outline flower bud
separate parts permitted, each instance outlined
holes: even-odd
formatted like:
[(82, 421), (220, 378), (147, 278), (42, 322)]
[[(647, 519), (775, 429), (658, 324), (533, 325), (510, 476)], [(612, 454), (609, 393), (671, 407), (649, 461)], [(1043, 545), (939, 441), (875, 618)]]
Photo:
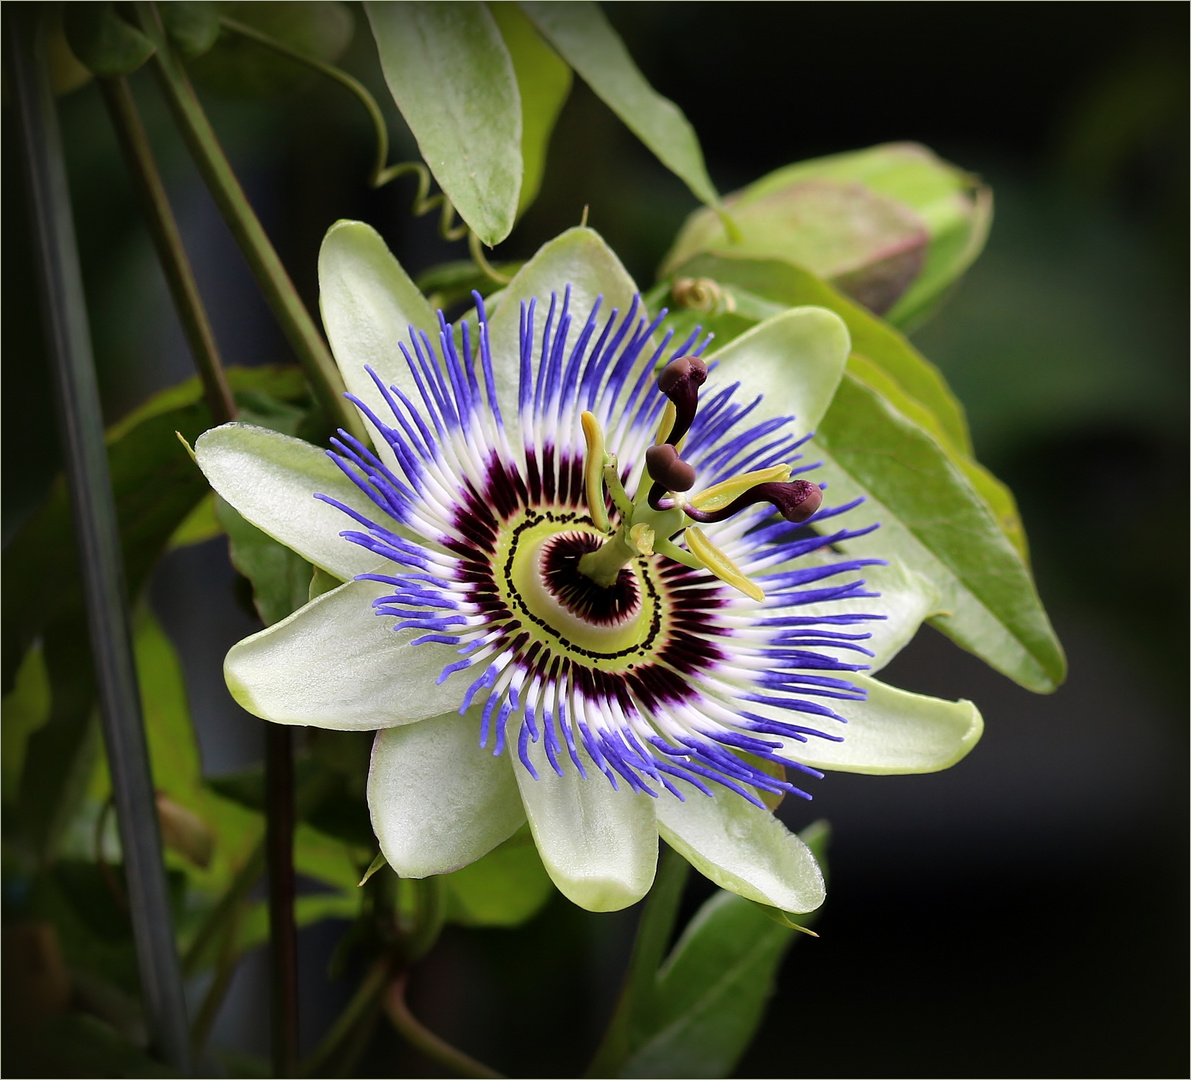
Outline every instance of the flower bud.
[(776, 171), (724, 200), (724, 208), (739, 230), (739, 238), (730, 238), (721, 219), (709, 208), (690, 216), (662, 267), (662, 277), (679, 274), (685, 264), (702, 254), (783, 260), (808, 270), (875, 312), (900, 326), (920, 318), (976, 257), (984, 243), (991, 215), (991, 194), (975, 178), (944, 162), (922, 146), (902, 142), (800, 163)]

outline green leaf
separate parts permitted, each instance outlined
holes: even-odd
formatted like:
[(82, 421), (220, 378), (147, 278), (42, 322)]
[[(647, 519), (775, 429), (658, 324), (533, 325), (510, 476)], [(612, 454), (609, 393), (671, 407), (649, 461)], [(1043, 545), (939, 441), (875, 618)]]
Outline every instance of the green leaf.
[(1026, 535), (1011, 491), (987, 469), (957, 448), (935, 414), (906, 392), (897, 380), (857, 351), (849, 359), (848, 370), (858, 379), (881, 394), (889, 404), (934, 436), (994, 514), (995, 519), (1024, 562), (1029, 563)]
[(25, 843), (40, 862), (51, 860), (62, 837), (82, 803), (100, 751), (99, 730), (94, 705), (95, 690), (88, 639), (85, 634), (81, 609), (63, 615), (47, 627), (43, 640), (43, 653), (51, 697), (49, 719), (28, 738), (18, 792), (17, 817)]
[(216, 514), (228, 535), (231, 560), (237, 571), (252, 583), (254, 606), (266, 626), (276, 623), (307, 603), (314, 568), (299, 555), (281, 544), (248, 522), (229, 504), (221, 498), (216, 501)]
[[(215, 5), (219, 14), (245, 24), (302, 54), (329, 63), (333, 62), (345, 51), (353, 36), (354, 20), (350, 9), (343, 3), (305, 0), (275, 0), (271, 3), (225, 2)], [(187, 66), (197, 82), (226, 97), (241, 98), (275, 98), (289, 92), (315, 76), (309, 68), (239, 35), (225, 31), (208, 51)]]
[(169, 550), (199, 544), (223, 534), (223, 528), (215, 514), (215, 497), (213, 491), (200, 500), (171, 536), (167, 546)]
[[(799, 933), (773, 917), (761, 906), (727, 891), (720, 890), (698, 910), (660, 969), (651, 994), (635, 1008), (629, 1032), (630, 1055), (615, 1075), (626, 1077), (723, 1077), (729, 1074), (749, 1044), (760, 1023), (782, 959)], [(800, 835), (822, 863), (828, 833), (819, 822)], [(804, 927), (813, 915), (786, 917)]]
[(117, 15), (111, 2), (98, 3), (74, 3), (65, 8), (63, 22), (66, 39), (77, 59), (95, 75), (110, 77), (129, 75), (137, 69), (154, 53), (154, 46), (148, 38)]
[(462, 218), (486, 245), (493, 246), (509, 235), (515, 221), (522, 178), (522, 105), (513, 63), (492, 14), (481, 4), (444, 2), (440, 3), (365, 3), (387, 85), (418, 143), (423, 159)]
[(718, 195), (708, 175), (695, 131), (677, 106), (653, 90), (631, 58), (621, 40), (596, 4), (584, 1), (567, 3), (524, 2), (519, 5), (547, 40), (590, 87), (670, 170), (680, 177), (701, 201), (714, 207), (720, 203)]
[[(178, 432), (191, 443), (212, 423), (197, 377), (160, 393), (108, 430), (106, 438), (122, 547), (123, 565), (129, 596), (137, 597), (154, 563), (174, 533), (208, 491), (206, 482), (175, 437)], [(44, 500), (3, 551), (2, 564), (5, 586), (0, 602), (3, 632), (0, 665), (4, 690), (11, 688), (13, 675), (33, 640), (63, 612), (70, 611), (81, 632), (84, 619), (81, 584), (74, 548), (70, 509), (64, 480), (58, 476)], [(255, 392), (285, 402), (304, 401), (308, 395), (300, 374), (290, 368), (231, 369), (226, 374), (237, 397)]]
[(27, 654), (16, 674), (13, 690), (4, 696), (2, 707), (3, 722), (0, 752), (0, 766), (2, 778), (0, 793), (5, 804), (13, 802), (16, 797), (28, 741), (32, 734), (47, 723), (50, 717), (51, 701), (49, 680), (42, 648), (35, 645)]
[(674, 277), (710, 280), (725, 288), (727, 295), (720, 303), (720, 310), (737, 311), (743, 316), (762, 320), (773, 312), (765, 307), (757, 307), (757, 299), (785, 306), (818, 305), (838, 313), (848, 327), (854, 352), (860, 353), (886, 372), (935, 417), (938, 427), (963, 455), (973, 453), (964, 412), (938, 369), (921, 355), (903, 335), (808, 271), (784, 259), (758, 259), (722, 250), (692, 258), (674, 270)]
[(830, 500), (837, 505), (863, 495), (865, 502), (853, 515), (855, 525), (877, 520), (882, 526), (874, 533), (842, 543), (850, 554), (877, 557), (894, 556), (938, 586), (943, 613), (930, 621), (959, 644), (1031, 691), (1050, 692), (1062, 682), (1067, 664), (1038, 596), (1028, 569), (984, 501), (935, 438), (851, 373), (846, 373), (834, 400), (818, 428), (814, 450), (824, 463), (819, 475), (829, 482)]
[(158, 1078), (179, 1076), (174, 1070), (124, 1038), (108, 1025), (89, 1015), (72, 1012), (50, 1019), (39, 1034), (39, 1038), (64, 1070), (71, 1075), (110, 1076), (137, 1078)]
[(161, 5), (158, 10), (170, 41), (186, 59), (194, 59), (204, 54), (215, 44), (220, 32), (218, 13), (215, 4), (206, 0), (172, 0), (172, 2)]
[(571, 70), (544, 41), (529, 21), (512, 2), (495, 2), (488, 5), (511, 57), (519, 89), (522, 109), (522, 134), (521, 149), (524, 168), (517, 210), (519, 216), (532, 203), (539, 190), (545, 169), (547, 151), (552, 131), (572, 86)]
[(526, 922), (538, 912), (554, 892), (550, 879), (543, 866), (527, 826), (522, 826), (515, 834), (476, 862), (443, 877), (447, 907), (447, 919), (464, 925), (513, 927)]

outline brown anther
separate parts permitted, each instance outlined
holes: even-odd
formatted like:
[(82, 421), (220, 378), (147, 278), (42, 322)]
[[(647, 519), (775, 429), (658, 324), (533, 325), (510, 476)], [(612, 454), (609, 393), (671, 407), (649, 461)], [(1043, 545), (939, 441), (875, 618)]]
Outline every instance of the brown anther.
[(698, 356), (683, 356), (671, 360), (659, 374), (657, 382), (659, 390), (673, 402), (676, 414), (675, 422), (665, 441), (676, 446), (688, 432), (697, 410), (699, 388), (707, 378), (707, 366)]
[(646, 466), (650, 476), (657, 486), (672, 492), (686, 492), (694, 485), (696, 477), (695, 468), (680, 458), (675, 447), (669, 444), (651, 446), (646, 452)]
[(664, 395), (671, 396), (671, 391), (681, 382), (693, 381), (695, 387), (701, 386), (707, 377), (707, 366), (698, 356), (682, 356), (670, 361), (658, 376), (658, 388)]
[(723, 521), (749, 506), (761, 502), (768, 502), (789, 522), (799, 524), (808, 520), (816, 513), (822, 503), (822, 491), (816, 484), (803, 480), (796, 480), (788, 482), (772, 482), (758, 484), (740, 496), (727, 506), (715, 511), (702, 511), (690, 506), (684, 508), (686, 514), (695, 520), (704, 523)]

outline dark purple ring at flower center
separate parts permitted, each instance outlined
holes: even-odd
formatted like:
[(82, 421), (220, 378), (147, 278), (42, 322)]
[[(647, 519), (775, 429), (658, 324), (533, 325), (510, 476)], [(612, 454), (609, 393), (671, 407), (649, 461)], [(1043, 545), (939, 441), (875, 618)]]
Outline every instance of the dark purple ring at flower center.
[(578, 570), (578, 563), (582, 555), (601, 548), (602, 540), (595, 534), (577, 531), (558, 534), (543, 543), (539, 558), (544, 584), (553, 597), (570, 613), (595, 626), (615, 626), (635, 616), (641, 608), (640, 588), (636, 574), (627, 567), (620, 570), (616, 581), (610, 586), (601, 586)]

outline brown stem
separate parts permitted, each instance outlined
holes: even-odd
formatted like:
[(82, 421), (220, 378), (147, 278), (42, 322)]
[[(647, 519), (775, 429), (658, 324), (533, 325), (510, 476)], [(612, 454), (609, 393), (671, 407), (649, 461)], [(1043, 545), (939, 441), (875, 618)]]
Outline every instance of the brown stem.
[(433, 1060), (438, 1062), (459, 1076), (473, 1078), (500, 1078), (504, 1075), (478, 1061), (450, 1044), (424, 1026), (411, 1012), (405, 999), (407, 977), (404, 972), (390, 982), (384, 997), (384, 1007), (390, 1020), (401, 1035), (414, 1047)]

